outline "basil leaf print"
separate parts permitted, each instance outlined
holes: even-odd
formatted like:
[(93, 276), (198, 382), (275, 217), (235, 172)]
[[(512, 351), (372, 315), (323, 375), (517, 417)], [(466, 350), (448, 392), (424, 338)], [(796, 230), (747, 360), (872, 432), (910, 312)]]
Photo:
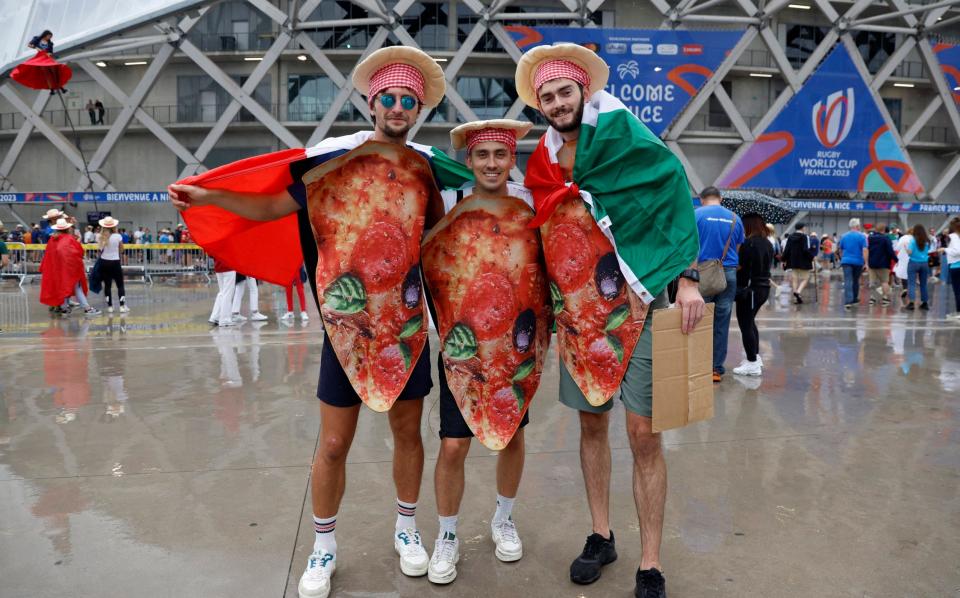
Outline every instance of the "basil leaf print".
[(525, 403), (525, 399), (524, 397), (522, 388), (516, 384), (512, 384), (512, 390), (517, 400), (518, 404), (518, 412), (522, 411)]
[(624, 356), (624, 350), (623, 346), (621, 342), (615, 335), (611, 334), (607, 334), (605, 338), (607, 343), (614, 352), (618, 360), (622, 364)]
[(478, 343), (474, 333), (468, 326), (462, 323), (456, 323), (447, 336), (444, 342), (443, 350), (445, 355), (454, 360), (466, 360), (475, 356), (478, 350)]
[(563, 296), (558, 286), (551, 280), (549, 284), (551, 300), (552, 300), (553, 314), (556, 315), (563, 311), (565, 306)]
[(400, 339), (405, 339), (412, 336), (421, 330), (423, 321), (422, 314), (418, 314), (405, 322), (398, 337)]
[(608, 314), (604, 330), (607, 332), (614, 330), (620, 326), (626, 321), (630, 314), (629, 304), (625, 303), (616, 307)]
[(325, 304), (335, 311), (346, 314), (352, 314), (360, 312), (366, 307), (367, 295), (362, 283), (357, 277), (349, 273), (345, 273), (331, 283), (324, 292)]
[(404, 361), (405, 366), (404, 371), (409, 370), (411, 365), (412, 359), (412, 352), (409, 346), (405, 343), (401, 342), (398, 346), (401, 355)]
[(512, 382), (518, 382), (523, 380), (529, 376), (533, 371), (536, 363), (534, 358), (529, 358), (518, 365), (512, 378)]

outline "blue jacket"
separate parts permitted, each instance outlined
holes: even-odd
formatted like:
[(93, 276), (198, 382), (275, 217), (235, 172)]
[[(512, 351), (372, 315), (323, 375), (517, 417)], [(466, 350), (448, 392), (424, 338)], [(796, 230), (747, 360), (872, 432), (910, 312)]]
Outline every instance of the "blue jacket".
[(891, 267), (891, 262), (897, 258), (891, 241), (886, 235), (876, 232), (871, 232), (868, 237), (868, 264), (870, 269), (887, 269)]

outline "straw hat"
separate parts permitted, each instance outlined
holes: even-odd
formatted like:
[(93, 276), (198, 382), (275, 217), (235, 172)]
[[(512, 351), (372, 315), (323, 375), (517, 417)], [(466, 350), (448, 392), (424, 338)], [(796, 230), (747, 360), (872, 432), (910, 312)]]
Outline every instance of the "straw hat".
[(434, 59), (419, 49), (405, 46), (393, 46), (380, 49), (372, 53), (365, 59), (357, 65), (352, 74), (352, 81), (355, 89), (365, 96), (369, 94), (371, 76), (381, 68), (390, 64), (399, 63), (405, 64), (415, 67), (424, 77), (424, 93), (423, 104), (430, 109), (437, 106), (443, 98), (446, 88), (446, 81), (442, 69)]
[(533, 128), (533, 123), (507, 119), (493, 119), (491, 120), (476, 121), (460, 125), (452, 130), (450, 134), (451, 141), (454, 149), (459, 150), (467, 147), (467, 138), (470, 133), (487, 129), (500, 129), (515, 132), (517, 140), (521, 139)]
[(533, 88), (538, 67), (544, 62), (552, 60), (567, 60), (583, 68), (588, 74), (591, 81), (589, 89), (585, 90), (585, 95), (589, 98), (595, 92), (604, 88), (607, 82), (609, 74), (609, 66), (593, 51), (580, 45), (569, 43), (557, 43), (559, 44), (537, 46), (524, 54), (518, 63), (516, 71), (516, 85), (518, 94), (521, 100), (530, 107), (538, 108), (539, 104), (537, 90)]
[(66, 216), (65, 213), (55, 208), (51, 208), (45, 213), (43, 217), (44, 220), (48, 220), (56, 218), (62, 218)]
[(53, 229), (58, 230), (66, 230), (73, 226), (74, 224), (64, 218), (59, 218), (56, 223), (52, 227)]
[(119, 226), (119, 221), (110, 216), (99, 220), (98, 223), (101, 227), (106, 228), (113, 228)]

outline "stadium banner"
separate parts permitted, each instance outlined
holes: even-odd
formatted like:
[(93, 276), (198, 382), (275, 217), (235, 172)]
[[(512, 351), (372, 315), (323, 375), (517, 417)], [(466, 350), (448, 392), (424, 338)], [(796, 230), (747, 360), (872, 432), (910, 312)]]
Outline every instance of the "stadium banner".
[[(886, 213), (901, 213), (920, 214), (924, 213), (937, 214), (955, 214), (960, 215), (960, 204), (948, 204), (921, 202), (882, 202), (872, 201), (820, 199), (792, 199), (778, 198), (797, 211), (851, 213), (867, 212)], [(703, 204), (699, 198), (693, 197), (694, 206), (698, 207)]]
[(790, 99), (773, 121), (717, 184), (724, 188), (807, 190), (920, 194), (923, 188), (912, 166), (883, 118), (878, 95), (872, 93), (858, 72), (845, 46), (838, 43), (796, 95)]
[(951, 88), (953, 98), (955, 103), (960, 104), (960, 46), (949, 44), (939, 43), (933, 46), (933, 50), (937, 57), (941, 69), (945, 76), (947, 84)]
[(0, 192), (0, 203), (62, 203), (101, 202), (115, 203), (124, 202), (168, 202), (168, 191), (124, 192), (111, 191), (113, 192), (75, 192), (21, 193)]
[(506, 26), (520, 49), (525, 51), (535, 46), (566, 42), (579, 44), (596, 52), (610, 66), (610, 75), (606, 90), (619, 99), (655, 134), (660, 136), (700, 89), (743, 35), (743, 31), (704, 31)]

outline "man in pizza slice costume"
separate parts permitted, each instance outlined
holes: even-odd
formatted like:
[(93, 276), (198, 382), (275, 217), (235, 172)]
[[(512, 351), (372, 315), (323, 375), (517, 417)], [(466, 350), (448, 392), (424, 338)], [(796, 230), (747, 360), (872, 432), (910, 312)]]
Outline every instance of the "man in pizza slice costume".
[(659, 435), (652, 432), (652, 336), (645, 324), (649, 310), (667, 306), (666, 285), (680, 275), (677, 302), (683, 312), (683, 333), (691, 331), (703, 315), (703, 300), (697, 288), (696, 260), (699, 248), (690, 190), (680, 161), (618, 100), (604, 90), (610, 68), (591, 50), (571, 43), (530, 49), (517, 64), (516, 81), (519, 98), (542, 113), (550, 125), (528, 162), (525, 184), (535, 196), (536, 225), (540, 227), (557, 329), (560, 359), (560, 402), (579, 411), (581, 427), (581, 461), (592, 519), (592, 531), (580, 556), (571, 564), (571, 580), (586, 585), (600, 577), (601, 567), (616, 558), (614, 535), (609, 525), (610, 450), (607, 437), (612, 396), (618, 391), (626, 410), (627, 429), (634, 460), (634, 492), (641, 528), (642, 556), (636, 579), (636, 597), (649, 598), (666, 596), (659, 554), (666, 492), (666, 468)]
[(507, 183), (511, 170), (515, 167), (517, 140), (528, 133), (532, 124), (503, 119), (466, 123), (450, 131), (454, 150), (467, 149), (467, 161), (476, 182), (471, 188), (443, 192), (445, 215), (424, 239), (422, 250), (422, 264), (441, 343), (438, 368), (440, 383), (440, 451), (436, 467), (435, 483), (440, 529), (428, 570), (429, 581), (444, 585), (456, 579), (460, 548), (456, 530), (464, 483), (465, 461), (473, 436), (491, 450), (500, 450), (497, 466), (497, 504), (490, 526), (497, 559), (506, 562), (520, 560), (524, 551), (511, 515), (522, 473), (524, 458), (524, 427), (528, 422), (528, 408), (538, 385), (550, 334), (548, 296), (538, 232), (529, 226), (533, 216), (532, 197), (523, 186)]
[[(425, 576), (429, 560), (414, 519), (424, 460), (420, 428), (423, 400), (432, 387), (419, 262), (419, 244), (430, 210), (439, 218), (442, 208), (435, 178), (437, 155), (430, 147), (408, 142), (407, 135), (422, 110), (437, 106), (445, 93), (444, 72), (431, 57), (414, 48), (392, 47), (374, 51), (356, 67), (351, 78), (356, 89), (367, 97), (375, 130), (325, 140), (305, 151), (305, 159), (288, 160), (292, 184), (271, 194), (256, 194), (180, 184), (170, 185), (170, 199), (189, 216), (199, 206), (218, 206), (252, 221), (275, 221), (297, 213), (301, 249), (326, 328), (317, 394), (320, 401), (321, 431), (312, 471), (312, 492), (316, 543), (298, 587), (301, 598), (323, 598), (329, 594), (336, 561), (335, 522), (345, 485), (346, 458), (356, 430), (359, 408), (364, 402), (376, 411), (388, 410), (394, 445), (394, 480), (397, 490), (397, 521), (393, 541), (404, 575)], [(196, 239), (209, 228), (199, 219), (189, 222)], [(237, 259), (218, 245), (224, 259)], [(257, 169), (241, 168), (244, 176)]]

